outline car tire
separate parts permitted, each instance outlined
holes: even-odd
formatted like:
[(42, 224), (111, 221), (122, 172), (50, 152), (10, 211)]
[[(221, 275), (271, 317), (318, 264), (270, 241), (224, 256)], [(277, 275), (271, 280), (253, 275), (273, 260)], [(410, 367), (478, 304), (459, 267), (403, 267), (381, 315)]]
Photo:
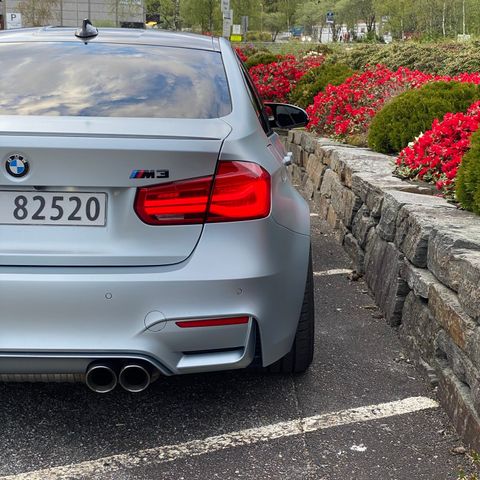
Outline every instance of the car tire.
[(270, 373), (280, 373), (284, 374), (297, 373), (302, 373), (306, 371), (312, 362), (314, 351), (315, 312), (314, 303), (314, 286), (311, 249), (310, 252), (308, 270), (303, 301), (296, 333), (291, 350), (283, 357), (265, 369)]

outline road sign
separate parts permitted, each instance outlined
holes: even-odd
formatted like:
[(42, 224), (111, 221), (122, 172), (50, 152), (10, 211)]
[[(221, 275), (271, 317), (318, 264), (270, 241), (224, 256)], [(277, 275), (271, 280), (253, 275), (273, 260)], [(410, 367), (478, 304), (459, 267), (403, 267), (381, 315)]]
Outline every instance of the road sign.
[(232, 35), (241, 35), (242, 31), (242, 26), (238, 24), (234, 24), (232, 27)]
[(232, 22), (230, 19), (226, 18), (224, 18), (223, 23), (223, 37), (228, 38), (230, 38), (231, 30), (232, 26)]
[(335, 22), (335, 16), (334, 12), (330, 12), (332, 11), (328, 12), (327, 11), (326, 19), (326, 23), (329, 24), (334, 24)]
[(229, 12), (230, 10), (230, 0), (221, 0), (221, 12), (224, 13), (224, 14)]
[(6, 18), (6, 29), (11, 29), (22, 28), (22, 17), (21, 13), (7, 13)]
[(230, 41), (233, 42), (241, 42), (243, 39), (242, 35), (231, 35), (230, 37)]

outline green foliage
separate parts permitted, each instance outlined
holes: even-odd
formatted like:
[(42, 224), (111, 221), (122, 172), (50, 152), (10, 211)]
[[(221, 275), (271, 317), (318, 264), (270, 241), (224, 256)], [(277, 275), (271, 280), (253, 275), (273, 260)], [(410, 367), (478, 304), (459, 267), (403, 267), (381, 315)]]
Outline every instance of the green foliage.
[(248, 31), (246, 38), (247, 38), (247, 41), (252, 42), (267, 42), (271, 40), (271, 34), (267, 33), (268, 32), (252, 31)]
[(305, 108), (313, 103), (314, 98), (317, 94), (325, 89), (327, 85), (340, 85), (348, 78), (352, 76), (355, 72), (347, 66), (342, 64), (336, 64), (334, 65), (324, 65), (314, 68), (309, 71), (300, 79), (291, 93), (289, 99), (291, 103), (299, 106)]
[(378, 152), (385, 153), (396, 153), (404, 148), (420, 134), (431, 128), (434, 118), (442, 119), (445, 114), (450, 112), (454, 113), (467, 110), (470, 105), (480, 98), (479, 87), (473, 84), (453, 82), (434, 82), (425, 85), (421, 88), (408, 91), (396, 97), (383, 108), (374, 118), (371, 125), (368, 138), (369, 147)]
[[(480, 129), (473, 134), (469, 152), (463, 157), (457, 177), (456, 182), (456, 192), (457, 198), (463, 207), (480, 215)], [(480, 466), (480, 458), (479, 463)]]
[(256, 53), (250, 57), (248, 59), (245, 63), (246, 67), (249, 69), (260, 64), (269, 64), (277, 61), (278, 60), (277, 56), (269, 52), (265, 52), (261, 51), (261, 52)]
[(415, 70), (442, 75), (456, 75), (460, 73), (472, 73), (480, 71), (480, 41), (474, 41), (462, 43), (449, 41), (430, 43), (404, 42), (387, 45), (375, 44), (367, 44), (351, 45), (341, 48), (336, 48), (334, 53), (327, 59), (327, 63), (344, 63), (355, 69), (364, 68), (366, 64), (375, 65), (381, 63), (394, 70), (402, 66)]

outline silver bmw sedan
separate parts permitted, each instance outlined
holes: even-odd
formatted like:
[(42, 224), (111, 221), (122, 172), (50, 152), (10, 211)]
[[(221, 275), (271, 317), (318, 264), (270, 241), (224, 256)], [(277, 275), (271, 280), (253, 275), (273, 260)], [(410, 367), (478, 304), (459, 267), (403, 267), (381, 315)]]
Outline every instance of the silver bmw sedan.
[(159, 376), (255, 367), (282, 373), (306, 371), (313, 356), (314, 309), (310, 249), (309, 207), (292, 185), (286, 172), (290, 159), (274, 129), (305, 125), (305, 112), (288, 104), (263, 105), (248, 74), (227, 40), (180, 33), (95, 28), (86, 20), (81, 29), (51, 28), (6, 31), (0, 38), (0, 381), (84, 381), (94, 392), (107, 393), (119, 385), (130, 392), (140, 392)]

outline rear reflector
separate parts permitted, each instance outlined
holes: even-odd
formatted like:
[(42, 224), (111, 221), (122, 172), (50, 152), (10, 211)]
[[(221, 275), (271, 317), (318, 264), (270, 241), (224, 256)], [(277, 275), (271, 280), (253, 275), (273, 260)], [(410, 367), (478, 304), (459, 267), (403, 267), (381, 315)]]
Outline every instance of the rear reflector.
[(201, 320), (181, 321), (177, 321), (175, 324), (181, 328), (213, 327), (220, 326), (234, 325), (247, 324), (249, 320), (249, 317), (232, 317), (230, 318), (209, 319)]
[(270, 176), (267, 171), (257, 164), (249, 162), (231, 161), (219, 161), (214, 183), (212, 177), (205, 177), (142, 188), (138, 190), (135, 202), (135, 210), (137, 214), (145, 223), (153, 225), (170, 225), (193, 224), (208, 222), (222, 222), (261, 219), (269, 215), (271, 206), (271, 183)]

